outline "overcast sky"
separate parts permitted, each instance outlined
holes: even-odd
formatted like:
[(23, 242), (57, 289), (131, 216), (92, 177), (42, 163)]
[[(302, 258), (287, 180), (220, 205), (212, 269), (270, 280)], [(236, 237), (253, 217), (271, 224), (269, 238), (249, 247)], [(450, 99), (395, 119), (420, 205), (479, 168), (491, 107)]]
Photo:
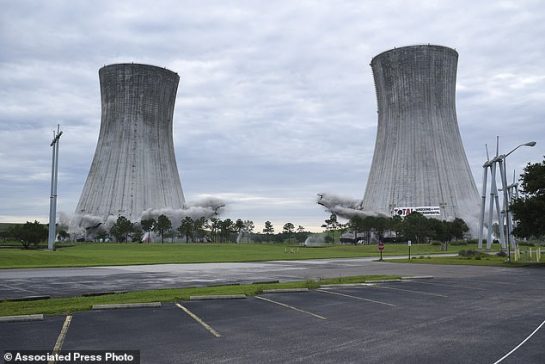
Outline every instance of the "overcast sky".
[(285, 221), (317, 230), (328, 214), (315, 201), (317, 192), (329, 192), (356, 199), (362, 199), (373, 154), (377, 123), (376, 100), (370, 63), (371, 57), (394, 47), (428, 43), (448, 46), (458, 50), (457, 114), (461, 134), (476, 182), (480, 190), (486, 142), (494, 150), (496, 134), (501, 137), (501, 151), (505, 152), (525, 141), (536, 140), (537, 146), (518, 150), (508, 158), (508, 170), (520, 172), (527, 162), (542, 162), (545, 151), (545, 2), (535, 1), (230, 1), (46, 1), (0, 0), (0, 222), (20, 222), (36, 219), (47, 223), (50, 188), (50, 143), (53, 130), (59, 122), (64, 133), (60, 146), (59, 193), (58, 211), (73, 213), (88, 173), (97, 142), (101, 113), (98, 68), (111, 63), (134, 62), (167, 67), (181, 76), (174, 116), (174, 144), (184, 192), (188, 201), (208, 196), (223, 198), (229, 205), (223, 217), (252, 219), (260, 229), (265, 220), (271, 220), (279, 232)]

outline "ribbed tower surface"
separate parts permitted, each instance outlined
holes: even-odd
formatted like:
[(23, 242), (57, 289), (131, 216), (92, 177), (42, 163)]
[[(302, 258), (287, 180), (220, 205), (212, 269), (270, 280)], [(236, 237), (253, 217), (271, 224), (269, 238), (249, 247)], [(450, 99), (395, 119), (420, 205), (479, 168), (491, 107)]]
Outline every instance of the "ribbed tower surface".
[(465, 153), (457, 122), (455, 106), (455, 90), (458, 53), (454, 50), (446, 47), (431, 45), (419, 45), (393, 49), (382, 53), (373, 58), (371, 62), (375, 83), (378, 107), (378, 127), (374, 155), (362, 206), (365, 209), (389, 214), (402, 207), (440, 207), (441, 218), (461, 217), (465, 219), (478, 211), (479, 197)]
[(136, 64), (112, 64), (99, 69), (102, 110), (100, 132), (92, 165), (75, 213), (82, 215), (86, 214), (103, 217), (121, 215), (138, 222), (143, 211), (147, 209), (171, 208), (178, 209), (183, 207), (184, 198), (175, 158), (172, 132), (174, 107), (179, 79), (177, 74), (169, 70), (155, 66)]

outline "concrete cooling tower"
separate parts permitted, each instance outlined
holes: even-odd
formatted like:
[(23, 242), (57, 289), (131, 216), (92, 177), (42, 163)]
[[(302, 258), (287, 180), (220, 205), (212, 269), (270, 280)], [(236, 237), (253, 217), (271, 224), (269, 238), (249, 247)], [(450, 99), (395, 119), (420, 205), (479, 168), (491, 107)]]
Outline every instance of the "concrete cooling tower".
[(373, 58), (371, 62), (375, 83), (378, 107), (378, 128), (373, 159), (362, 205), (363, 209), (389, 214), (404, 216), (414, 211), (420, 212), (427, 216), (443, 219), (458, 217), (470, 222), (472, 216), (478, 214), (479, 196), (464, 150), (457, 122), (455, 107), (455, 90), (458, 53), (454, 50), (446, 47), (431, 45), (419, 45), (393, 49), (382, 53)]
[(124, 216), (133, 221), (139, 221), (144, 210), (166, 208), (181, 209), (185, 203), (174, 153), (172, 129), (174, 108), (179, 77), (176, 73), (160, 67), (137, 64), (115, 64), (103, 67), (99, 71), (102, 109), (100, 133), (92, 165), (76, 210), (77, 215), (90, 215), (105, 219), (109, 216)]

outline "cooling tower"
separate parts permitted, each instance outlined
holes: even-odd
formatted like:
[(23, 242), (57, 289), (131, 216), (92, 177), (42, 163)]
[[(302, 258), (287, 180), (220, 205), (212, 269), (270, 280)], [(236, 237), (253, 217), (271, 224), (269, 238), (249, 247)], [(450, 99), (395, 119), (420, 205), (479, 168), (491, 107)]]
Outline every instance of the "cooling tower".
[(372, 59), (371, 64), (375, 83), (378, 107), (378, 128), (373, 159), (362, 205), (363, 209), (404, 216), (415, 210), (428, 216), (444, 219), (459, 217), (467, 220), (478, 213), (479, 197), (465, 154), (457, 122), (455, 107), (455, 90), (458, 53), (454, 50), (446, 47), (431, 45), (420, 45), (398, 48), (381, 53)]
[(179, 209), (183, 207), (184, 199), (174, 153), (172, 130), (174, 108), (179, 77), (176, 73), (160, 67), (137, 64), (115, 64), (103, 67), (99, 71), (102, 110), (100, 131), (96, 149), (88, 177), (76, 209), (76, 214), (97, 216), (103, 218), (122, 215), (133, 221), (139, 221), (144, 210), (166, 208)]

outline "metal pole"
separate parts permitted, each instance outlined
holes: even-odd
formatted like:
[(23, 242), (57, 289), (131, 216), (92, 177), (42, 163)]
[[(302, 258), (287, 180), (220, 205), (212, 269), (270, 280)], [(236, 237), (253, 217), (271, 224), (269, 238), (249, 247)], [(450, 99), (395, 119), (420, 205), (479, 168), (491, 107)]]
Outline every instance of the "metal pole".
[[(485, 208), (486, 200), (487, 182), (488, 166), (489, 168), (488, 160), (483, 166), (483, 178), (482, 193), (481, 208), (479, 224), (478, 246), (478, 250), (482, 250), (482, 244), (484, 228)], [(491, 229), (491, 226), (488, 228)]]
[[(504, 209), (503, 207), (505, 222), (505, 228), (503, 225), (501, 229), (506, 229), (506, 241), (508, 249), (508, 258), (509, 264), (511, 261), (511, 243), (510, 234), (509, 211), (509, 204), (510, 202), (508, 196), (507, 186), (506, 173), (505, 156), (501, 156), (498, 162), (500, 169), (500, 173), (502, 180), (503, 197), (503, 201)], [(502, 225), (504, 222), (502, 219)]]
[(56, 212), (57, 190), (58, 168), (59, 141), (63, 131), (60, 131), (60, 127), (58, 124), (57, 133), (53, 132), (54, 136), (53, 140), (50, 145), (53, 151), (52, 158), (52, 170), (51, 185), (50, 208), (49, 224), (48, 245), (48, 250), (55, 250), (54, 244), (56, 237)]
[(55, 233), (55, 220), (54, 216), (55, 216), (53, 204), (54, 202), (54, 198), (55, 190), (54, 192), (55, 178), (55, 171), (56, 149), (53, 143), (55, 142), (55, 136), (56, 138), (55, 132), (53, 132), (52, 153), (52, 159), (51, 182), (50, 207), (49, 219), (48, 242), (48, 250), (54, 250)]

